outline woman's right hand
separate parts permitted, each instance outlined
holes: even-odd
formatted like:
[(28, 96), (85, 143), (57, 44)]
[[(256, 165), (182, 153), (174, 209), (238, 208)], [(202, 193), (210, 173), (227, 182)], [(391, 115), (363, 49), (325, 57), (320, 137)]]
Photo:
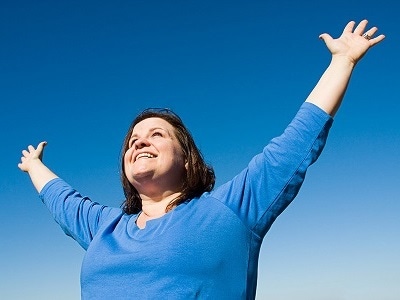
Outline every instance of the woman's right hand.
[(21, 162), (17, 165), (21, 170), (25, 172), (29, 172), (31, 168), (32, 164), (34, 164), (36, 160), (37, 161), (42, 161), (44, 147), (46, 146), (47, 142), (43, 141), (38, 144), (37, 148), (36, 148), (31, 145), (28, 146), (26, 150), (25, 148), (22, 152)]

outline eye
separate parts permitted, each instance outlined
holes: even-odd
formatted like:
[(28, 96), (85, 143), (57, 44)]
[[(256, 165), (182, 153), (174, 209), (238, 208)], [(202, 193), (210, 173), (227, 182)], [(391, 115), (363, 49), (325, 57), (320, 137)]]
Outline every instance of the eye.
[(136, 137), (135, 139), (131, 139), (128, 144), (128, 148), (130, 148), (134, 145), (137, 140)]
[(155, 137), (153, 136), (158, 136), (162, 137), (163, 136), (161, 132), (157, 131), (156, 131), (154, 132), (153, 132), (152, 136)]

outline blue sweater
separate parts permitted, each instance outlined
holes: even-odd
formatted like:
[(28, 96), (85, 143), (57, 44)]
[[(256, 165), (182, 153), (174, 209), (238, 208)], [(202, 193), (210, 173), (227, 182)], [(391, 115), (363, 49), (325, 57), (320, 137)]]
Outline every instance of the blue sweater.
[(304, 179), (307, 169), (317, 158), (323, 149), (329, 129), (332, 123), (332, 118), (313, 104), (304, 103), (297, 114), (282, 135), (270, 141), (261, 153), (255, 156), (244, 170), (227, 183), (198, 198), (190, 199), (158, 219), (147, 221), (145, 229), (139, 229), (135, 223), (137, 214), (127, 215), (119, 208), (113, 208), (98, 204), (81, 195), (61, 179), (53, 179), (42, 189), (40, 196), (64, 231), (87, 250), (82, 264), (81, 277), (82, 299), (254, 299), (256, 294), (257, 274), (259, 252), (263, 238), (278, 215), (287, 207), (297, 194)]

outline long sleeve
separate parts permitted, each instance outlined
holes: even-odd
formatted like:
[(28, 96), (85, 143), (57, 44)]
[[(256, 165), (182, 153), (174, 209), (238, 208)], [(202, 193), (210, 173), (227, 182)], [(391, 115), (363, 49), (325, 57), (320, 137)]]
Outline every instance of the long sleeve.
[(333, 120), (327, 113), (311, 103), (304, 103), (292, 121), (281, 135), (271, 140), (260, 154), (256, 155), (245, 169), (233, 179), (214, 191), (211, 195), (223, 202), (256, 234), (262, 238), (275, 220), (292, 201), (297, 194), (304, 180), (308, 167), (316, 161), (325, 146), (327, 136)]
[(61, 227), (65, 233), (75, 239), (85, 250), (99, 229), (108, 219), (112, 219), (122, 214), (122, 210), (116, 208), (112, 208), (93, 202), (88, 198), (82, 196), (62, 179), (56, 178), (47, 183), (39, 194), (39, 196), (43, 202), (51, 212), (55, 220)]

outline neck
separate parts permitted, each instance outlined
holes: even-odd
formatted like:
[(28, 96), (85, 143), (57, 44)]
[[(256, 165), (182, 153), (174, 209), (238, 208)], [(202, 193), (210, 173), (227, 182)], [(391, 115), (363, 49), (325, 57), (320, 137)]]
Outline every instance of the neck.
[(172, 194), (165, 195), (157, 198), (151, 197), (151, 198), (144, 194), (140, 194), (142, 201), (142, 211), (139, 216), (137, 220), (137, 224), (139, 228), (144, 228), (148, 220), (156, 219), (161, 217), (167, 213), (167, 207), (171, 201), (180, 195), (180, 193), (170, 193)]

